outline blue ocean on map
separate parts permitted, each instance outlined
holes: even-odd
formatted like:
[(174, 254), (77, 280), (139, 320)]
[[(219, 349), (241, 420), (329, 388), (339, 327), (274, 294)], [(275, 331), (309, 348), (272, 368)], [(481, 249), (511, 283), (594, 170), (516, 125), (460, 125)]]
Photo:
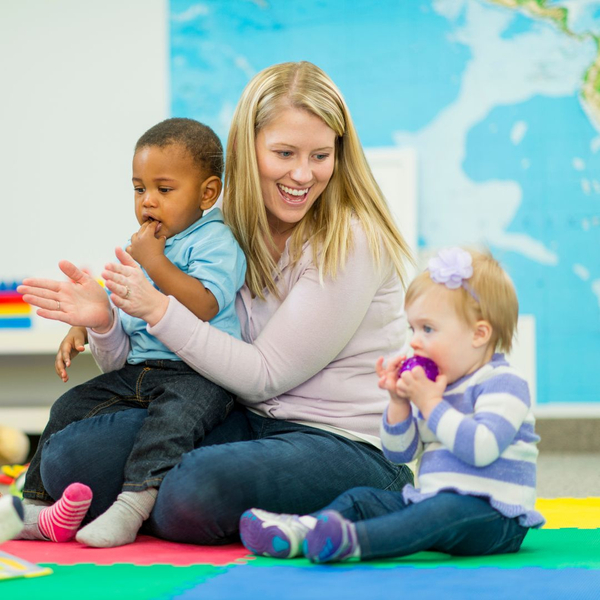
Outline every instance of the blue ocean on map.
[[(582, 188), (582, 180), (600, 179), (600, 154), (590, 153), (590, 145), (597, 134), (583, 110), (579, 98), (559, 98), (537, 97), (523, 104), (495, 109), (488, 118), (470, 131), (464, 170), (475, 182), (493, 179), (517, 181), (523, 192), (522, 202), (509, 230), (526, 234), (541, 241), (561, 257), (557, 265), (542, 265), (515, 253), (504, 254), (504, 262), (514, 281), (519, 295), (521, 313), (536, 314), (538, 327), (543, 331), (546, 343), (538, 345), (538, 393), (542, 399), (552, 394), (566, 399), (576, 394), (580, 397), (594, 397), (597, 385), (589, 375), (597, 368), (598, 354), (588, 350), (597, 347), (598, 300), (590, 288), (589, 283), (574, 273), (573, 265), (580, 264), (592, 270), (599, 262), (589, 255), (593, 232), (582, 230), (582, 223), (594, 205), (600, 204), (600, 190), (591, 189), (587, 195)], [(511, 132), (516, 122), (527, 124), (527, 132), (516, 146), (511, 140)], [(585, 163), (576, 170), (573, 159), (585, 157)], [(492, 149), (493, 160), (483, 159), (487, 149)], [(577, 297), (576, 307), (570, 300)]]
[[(346, 98), (363, 144), (367, 146), (392, 146), (392, 129), (415, 131), (426, 125), (443, 107), (454, 100), (459, 90), (461, 73), (469, 57), (468, 49), (464, 45), (450, 41), (451, 27), (446, 19), (432, 12), (429, 2), (413, 1), (352, 2), (352, 10), (341, 10), (338, 2), (271, 3), (268, 9), (260, 9), (252, 2), (236, 2), (234, 12), (229, 3), (210, 1), (201, 4), (211, 8), (201, 18), (183, 22), (181, 15), (192, 14), (197, 3), (189, 0), (171, 1), (172, 27), (171, 42), (172, 114), (190, 116), (210, 123), (224, 140), (230, 121), (222, 122), (223, 109), (227, 107), (232, 111), (247, 81), (254, 73), (276, 62), (307, 60), (319, 65), (332, 77)], [(215, 73), (227, 73), (226, 77), (216, 77)]]
[[(563, 92), (533, 95), (510, 102), (499, 102), (477, 121), (470, 122), (461, 165), (467, 183), (515, 182), (523, 193), (519, 205), (504, 233), (526, 235), (545, 258), (519, 247), (491, 247), (513, 279), (519, 293), (521, 313), (536, 317), (537, 404), (595, 402), (597, 398), (595, 373), (600, 352), (600, 132), (582, 103), (581, 90), (586, 70), (593, 61), (598, 47), (589, 33), (600, 34), (600, 2), (583, 2), (570, 12), (569, 27), (582, 38), (568, 37), (556, 24), (487, 0), (394, 0), (341, 2), (336, 0), (270, 1), (170, 0), (171, 71), (171, 111), (174, 116), (190, 116), (210, 124), (225, 142), (234, 108), (247, 81), (260, 70), (276, 62), (308, 60), (324, 68), (344, 93), (364, 147), (385, 147), (401, 143), (393, 132), (420, 136), (462, 98), (467, 73), (474, 63), (474, 47), (485, 54), (489, 30), (497, 47), (530, 40), (537, 62), (531, 65), (542, 89), (549, 89), (554, 77), (572, 77), (573, 84)], [(440, 199), (428, 196), (421, 180), (419, 202), (421, 214), (434, 215)], [(434, 230), (420, 231), (420, 250), (426, 252), (438, 246)], [(479, 75), (482, 96), (497, 74), (492, 69)], [(428, 174), (445, 172), (446, 158), (442, 153)], [(575, 6), (573, 2), (554, 0), (552, 6)], [(487, 29), (482, 37), (474, 27), (476, 22)], [(460, 232), (459, 214), (450, 225)]]

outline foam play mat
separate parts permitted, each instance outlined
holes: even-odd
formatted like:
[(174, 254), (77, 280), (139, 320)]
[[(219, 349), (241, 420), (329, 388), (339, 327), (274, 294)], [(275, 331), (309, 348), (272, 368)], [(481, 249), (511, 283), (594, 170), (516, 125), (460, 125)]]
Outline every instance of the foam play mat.
[(60, 544), (45, 542), (13, 541), (0, 545), (0, 552), (4, 552), (52, 571), (49, 575), (0, 581), (0, 598), (89, 599), (198, 599), (239, 600), (243, 599), (278, 600), (334, 599), (357, 600), (409, 597), (424, 600), (445, 598), (472, 599), (590, 599), (600, 598), (600, 498), (539, 500), (537, 507), (548, 520), (544, 529), (530, 531), (519, 553), (499, 556), (455, 558), (433, 552), (424, 552), (405, 558), (363, 563), (354, 562), (332, 565), (313, 565), (304, 559), (278, 560), (251, 556), (240, 544), (218, 547), (201, 547), (167, 542), (141, 535), (135, 544), (113, 549), (86, 548), (75, 542)]

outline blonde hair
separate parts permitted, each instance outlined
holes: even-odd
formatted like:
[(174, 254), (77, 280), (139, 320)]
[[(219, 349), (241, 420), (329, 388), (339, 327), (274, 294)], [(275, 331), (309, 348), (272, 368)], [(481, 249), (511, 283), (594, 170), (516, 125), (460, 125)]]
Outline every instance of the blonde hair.
[[(492, 255), (466, 249), (472, 256), (473, 275), (466, 281), (477, 299), (462, 286), (452, 291), (451, 296), (457, 315), (469, 325), (473, 325), (479, 320), (486, 320), (492, 327), (492, 336), (489, 344), (495, 349), (506, 352), (510, 352), (517, 327), (518, 315), (518, 300), (514, 286), (508, 275)], [(409, 307), (416, 299), (435, 286), (444, 286), (433, 281), (427, 269), (415, 278), (408, 287), (405, 299), (405, 307)]]
[(275, 281), (277, 266), (270, 251), (274, 243), (270, 231), (260, 185), (255, 144), (257, 132), (271, 122), (282, 107), (298, 108), (318, 117), (336, 133), (335, 164), (331, 179), (320, 197), (294, 229), (290, 242), (290, 257), (292, 264), (300, 258), (304, 242), (310, 241), (321, 280), (327, 275), (335, 277), (338, 269), (344, 265), (351, 246), (351, 219), (354, 215), (360, 220), (376, 263), (380, 264), (382, 248), (389, 255), (400, 278), (404, 283), (404, 259), (411, 261), (410, 250), (394, 222), (384, 197), (369, 168), (345, 102), (337, 87), (323, 71), (312, 63), (302, 61), (277, 64), (258, 73), (246, 86), (234, 114), (227, 145), (223, 210), (226, 220), (247, 257), (246, 283), (253, 294), (264, 299), (265, 289), (278, 297)]

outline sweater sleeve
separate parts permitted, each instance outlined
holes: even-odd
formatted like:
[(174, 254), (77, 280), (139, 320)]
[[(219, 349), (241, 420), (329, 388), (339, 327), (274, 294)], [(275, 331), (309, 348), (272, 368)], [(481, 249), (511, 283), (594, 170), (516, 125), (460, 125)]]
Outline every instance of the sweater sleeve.
[(120, 311), (113, 307), (113, 313), (114, 319), (112, 328), (107, 332), (103, 334), (99, 334), (88, 328), (88, 338), (90, 349), (100, 369), (104, 373), (120, 369), (125, 365), (130, 348), (130, 342), (129, 338), (123, 329), (120, 319)]
[(381, 423), (380, 436), (384, 455), (392, 462), (396, 464), (405, 464), (417, 458), (423, 449), (423, 444), (418, 432), (417, 421), (416, 417), (412, 414), (404, 421), (392, 425), (388, 423), (387, 417), (388, 409), (386, 408)]
[(328, 277), (321, 283), (317, 267), (311, 262), (289, 293), (252, 344), (234, 338), (199, 320), (171, 296), (164, 318), (148, 330), (190, 366), (208, 379), (237, 394), (243, 402), (250, 405), (275, 397), (305, 382), (332, 362), (353, 337), (362, 321), (382, 281), (383, 274), (390, 263), (377, 269), (362, 228), (356, 227), (354, 231), (354, 244), (345, 266), (339, 270), (335, 279)]
[(448, 401), (444, 400), (433, 410), (428, 419), (428, 426), (438, 438), (454, 455), (467, 464), (479, 467), (486, 466), (497, 460), (513, 441), (529, 413), (530, 405), (528, 385), (513, 369), (507, 369), (478, 384), (475, 389), (476, 396), (473, 414), (463, 414), (452, 406)]

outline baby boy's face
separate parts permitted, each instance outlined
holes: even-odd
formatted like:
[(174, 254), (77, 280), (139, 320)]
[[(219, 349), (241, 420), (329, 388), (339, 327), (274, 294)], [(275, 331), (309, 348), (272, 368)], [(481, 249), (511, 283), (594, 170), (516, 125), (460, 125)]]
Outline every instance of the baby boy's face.
[(148, 221), (157, 222), (155, 236), (169, 238), (186, 229), (203, 215), (200, 206), (202, 194), (203, 175), (186, 148), (179, 145), (170, 145), (165, 147), (149, 146), (139, 149), (135, 154), (133, 160), (133, 174), (132, 178), (134, 189), (136, 218), (141, 225)]

